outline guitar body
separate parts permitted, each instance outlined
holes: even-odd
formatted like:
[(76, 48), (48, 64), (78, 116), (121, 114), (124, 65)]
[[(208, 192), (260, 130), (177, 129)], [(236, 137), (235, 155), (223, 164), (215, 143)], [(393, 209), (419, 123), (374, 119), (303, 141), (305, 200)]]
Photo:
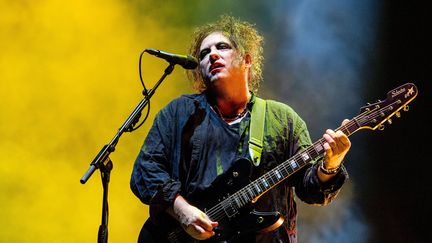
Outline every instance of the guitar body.
[[(250, 177), (252, 168), (250, 160), (239, 160), (225, 173), (217, 178), (207, 190), (195, 193), (187, 200), (193, 205), (201, 209), (214, 221), (218, 221), (219, 225), (215, 230), (216, 235), (202, 242), (218, 242), (222, 241), (235, 242), (239, 240), (244, 243), (247, 237), (255, 237), (256, 232), (267, 233), (277, 228), (283, 223), (283, 216), (278, 212), (259, 212), (254, 209), (252, 203), (249, 203), (240, 209), (234, 208), (231, 204), (227, 204), (224, 200), (234, 193), (236, 193), (250, 183)], [(163, 225), (156, 226), (147, 221), (145, 227), (148, 229), (143, 229), (140, 234), (139, 242), (151, 242), (146, 234), (151, 234), (151, 238), (156, 242), (183, 243), (198, 242), (198, 240), (193, 239), (183, 230), (178, 222), (167, 214), (163, 220), (157, 220), (163, 222)], [(217, 205), (220, 204), (220, 207), (210, 209), (209, 206)], [(224, 216), (219, 219), (216, 218), (219, 216)]]

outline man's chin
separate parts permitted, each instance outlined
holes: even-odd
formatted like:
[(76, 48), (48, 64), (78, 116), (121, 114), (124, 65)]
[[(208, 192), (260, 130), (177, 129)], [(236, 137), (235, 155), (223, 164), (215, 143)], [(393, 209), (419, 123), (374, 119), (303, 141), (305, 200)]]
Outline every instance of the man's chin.
[(207, 79), (209, 83), (213, 83), (213, 84), (217, 82), (220, 78), (220, 75), (218, 74), (214, 74), (216, 75), (212, 75)]

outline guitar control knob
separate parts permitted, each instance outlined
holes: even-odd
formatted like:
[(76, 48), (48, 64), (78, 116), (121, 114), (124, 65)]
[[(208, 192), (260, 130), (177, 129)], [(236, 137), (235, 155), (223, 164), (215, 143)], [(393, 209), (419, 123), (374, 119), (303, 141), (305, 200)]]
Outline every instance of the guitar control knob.
[(239, 173), (235, 171), (231, 174), (233, 174), (233, 177), (238, 177)]
[(262, 217), (258, 217), (257, 219), (257, 223), (261, 224), (264, 220), (264, 218)]

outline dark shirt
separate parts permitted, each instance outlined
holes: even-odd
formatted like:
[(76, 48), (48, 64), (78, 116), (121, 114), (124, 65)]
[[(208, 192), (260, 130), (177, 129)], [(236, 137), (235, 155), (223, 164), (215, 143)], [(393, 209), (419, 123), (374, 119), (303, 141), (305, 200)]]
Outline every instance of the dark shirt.
[[(157, 114), (154, 123), (147, 136), (135, 163), (131, 179), (131, 188), (135, 195), (144, 203), (150, 206), (150, 223), (157, 226), (159, 215), (172, 205), (175, 197), (178, 193), (190, 200), (202, 192), (207, 190), (218, 176), (223, 174), (237, 161), (243, 159), (251, 161), (248, 147), (250, 116), (250, 112), (238, 123), (229, 125), (218, 116), (211, 107), (205, 94), (183, 95), (172, 101)], [(344, 167), (335, 177), (325, 183), (321, 183), (317, 176), (317, 161), (308, 164), (266, 193), (254, 204), (255, 208), (262, 211), (280, 211), (284, 216), (285, 220), (281, 227), (269, 234), (256, 234), (256, 242), (296, 242), (296, 224), (297, 212), (294, 197), (294, 190), (299, 199), (310, 204), (325, 205), (335, 198), (348, 175)], [(252, 179), (256, 178), (288, 159), (311, 144), (310, 137), (305, 123), (292, 108), (284, 104), (271, 100), (267, 100), (264, 131), (262, 159), (260, 164), (252, 169)], [(246, 109), (251, 111), (256, 99), (253, 95)]]

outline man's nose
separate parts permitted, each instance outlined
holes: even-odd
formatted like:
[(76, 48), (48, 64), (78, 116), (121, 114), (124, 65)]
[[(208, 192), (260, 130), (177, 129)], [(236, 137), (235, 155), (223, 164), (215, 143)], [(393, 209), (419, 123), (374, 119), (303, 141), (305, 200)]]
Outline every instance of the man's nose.
[(218, 51), (212, 51), (214, 52), (210, 53), (210, 61), (213, 62), (219, 59), (220, 57), (220, 55), (216, 52)]

